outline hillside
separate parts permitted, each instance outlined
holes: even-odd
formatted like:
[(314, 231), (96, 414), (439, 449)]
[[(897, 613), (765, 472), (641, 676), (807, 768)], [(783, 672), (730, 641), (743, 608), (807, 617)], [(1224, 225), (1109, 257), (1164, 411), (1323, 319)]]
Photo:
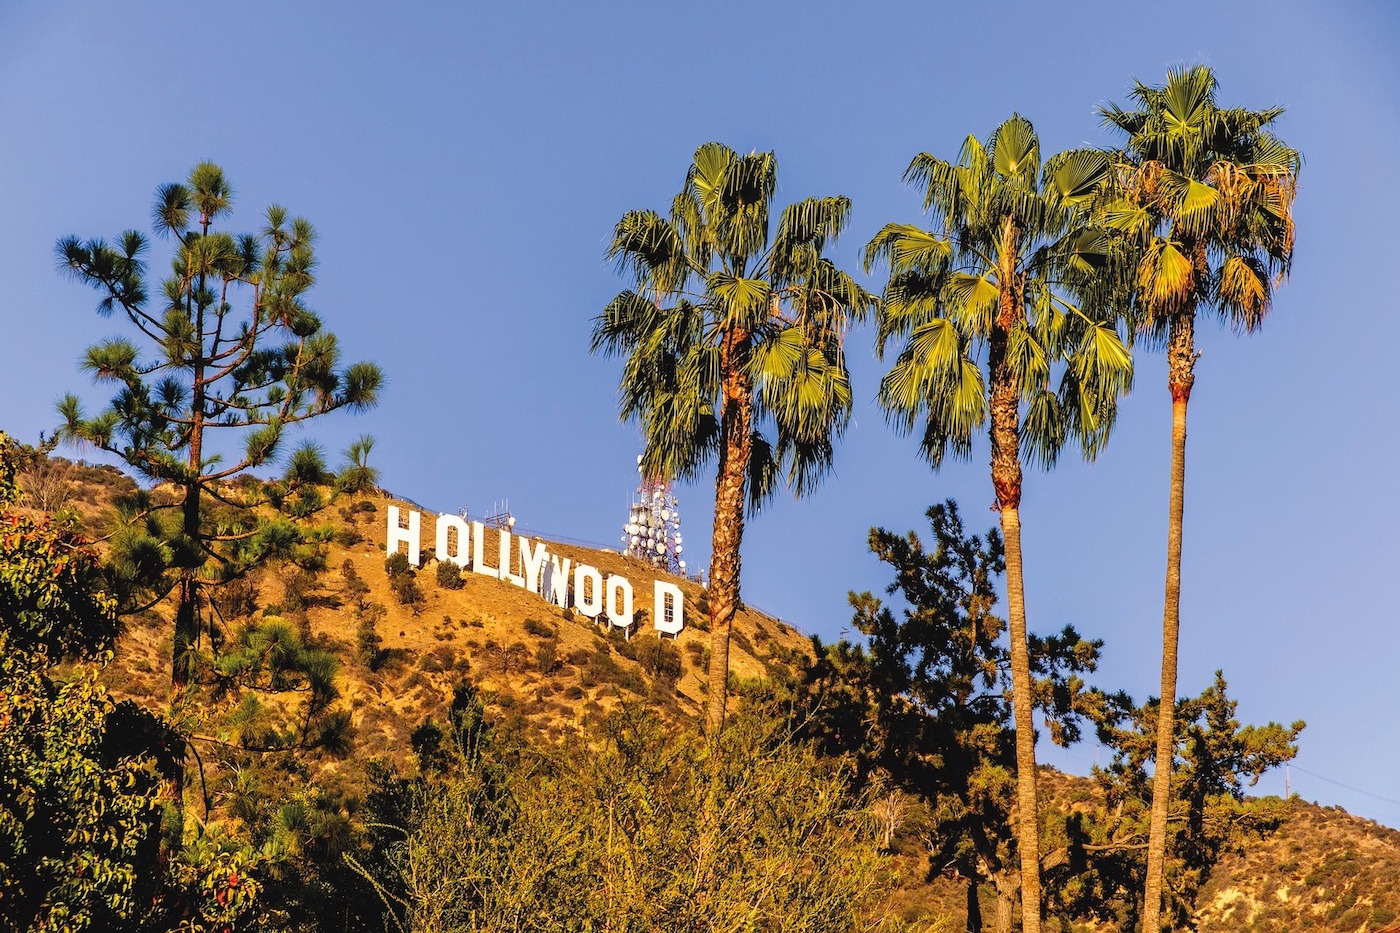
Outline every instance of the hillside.
[[(359, 786), (367, 762), (378, 760), (408, 768), (413, 731), (429, 717), (443, 718), (455, 684), (467, 678), (480, 688), (492, 715), (507, 727), (546, 741), (568, 730), (592, 730), (618, 704), (631, 704), (673, 721), (693, 720), (702, 714), (708, 644), (700, 585), (668, 574), (660, 578), (681, 588), (687, 605), (686, 626), (675, 639), (657, 637), (649, 619), (654, 568), (616, 553), (551, 542), (549, 552), (632, 580), (638, 617), (631, 639), (510, 583), (471, 572), (440, 574), (432, 559), (431, 515), (424, 514), (424, 563), (397, 594), (384, 557), (388, 508), (417, 508), (387, 495), (341, 501), (315, 518), (326, 526), (325, 568), (312, 573), (290, 565), (267, 569), (245, 586), (228, 586), (217, 608), (230, 629), (260, 616), (277, 615), (294, 622), (310, 641), (332, 650), (341, 660), (339, 689), (355, 730), (353, 756), (320, 760), (321, 777), (349, 787)], [(1344, 813), (1294, 800), (1280, 830), (1222, 861), (1199, 898), (1197, 922), (1200, 933), (1257, 933), (1301, 929), (1332, 933), (1367, 933), (1400, 919), (1400, 833)], [(119, 470), (54, 460), (32, 462), (25, 476), (31, 507), (72, 509), (90, 534), (100, 535), (110, 526), (112, 497), (136, 488)], [(170, 624), (159, 609), (131, 618), (106, 678), (115, 695), (163, 708), (170, 677)], [(812, 648), (805, 635), (747, 607), (735, 622), (731, 664), (740, 686), (797, 670)], [(933, 929), (961, 929), (964, 892), (947, 878), (926, 879), (927, 865), (916, 830), (901, 832), (891, 855), (904, 881), (892, 898), (900, 915), (933, 923)], [(1046, 783), (1048, 800), (1079, 807), (1094, 796), (1088, 780), (1055, 774)], [(495, 555), (498, 533), (487, 529), (483, 549)], [(367, 626), (377, 635), (377, 645), (364, 640)], [(1074, 930), (1106, 929), (1076, 923)]]
[(1400, 832), (1351, 815), (1339, 808), (1323, 807), (1295, 800), (1288, 820), (1276, 833), (1251, 845), (1242, 854), (1224, 859), (1202, 893), (1199, 907), (1202, 933), (1279, 933), (1296, 930), (1335, 931), (1369, 931), (1391, 926), (1400, 916)]
[[(441, 582), (432, 558), (431, 515), (425, 515), (423, 565), (412, 576), (422, 600), (403, 605), (394, 594), (386, 568), (386, 518), (389, 505), (414, 506), (388, 496), (367, 497), (317, 517), (335, 532), (327, 548), (325, 571), (308, 573), (291, 565), (259, 574), (249, 588), (235, 587), (218, 600), (226, 623), (238, 623), (261, 613), (296, 620), (312, 640), (334, 650), (343, 659), (341, 694), (352, 713), (361, 753), (402, 762), (410, 732), (427, 717), (442, 716), (456, 682), (466, 676), (485, 692), (489, 708), (504, 719), (519, 721), (543, 735), (590, 724), (621, 702), (645, 703), (667, 718), (689, 718), (700, 714), (708, 653), (702, 586), (682, 577), (662, 576), (686, 594), (686, 627), (674, 639), (651, 629), (651, 589), (659, 574), (649, 565), (608, 551), (548, 542), (548, 550), (631, 580), (636, 591), (637, 622), (628, 639), (621, 630), (596, 623), (574, 610), (561, 608), (513, 584), (467, 571)], [(777, 621), (747, 608), (740, 611), (732, 635), (731, 668), (740, 682), (765, 677), (776, 666), (790, 669), (796, 657), (811, 649), (806, 637)], [(121, 695), (144, 698), (160, 697), (169, 681), (169, 625), (152, 613), (131, 625), (119, 648), (112, 686)], [(358, 630), (367, 616), (383, 615), (373, 622), (380, 641), (377, 658), (356, 651)], [(499, 532), (487, 528), (485, 546), (494, 555)]]

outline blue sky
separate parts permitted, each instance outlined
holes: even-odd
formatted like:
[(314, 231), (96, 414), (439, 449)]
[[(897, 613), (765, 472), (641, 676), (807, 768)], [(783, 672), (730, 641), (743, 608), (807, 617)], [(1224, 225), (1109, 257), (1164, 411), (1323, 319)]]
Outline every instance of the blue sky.
[[(1195, 694), (1223, 667), (1244, 721), (1309, 721), (1291, 784), (1301, 794), (1400, 827), (1400, 744), (1390, 721), (1400, 704), (1400, 635), (1392, 596), (1398, 511), (1390, 490), (1398, 447), (1392, 356), (1398, 333), (1387, 222), (1400, 213), (1400, 186), (1388, 161), (1400, 146), (1400, 9), (1386, 2), (974, 3), (244, 3), (197, 13), (189, 4), (8, 1), (0, 14), (0, 427), (29, 442), (54, 423), (53, 402), (68, 390), (101, 401), (75, 364), (84, 346), (121, 329), (93, 314), (94, 295), (54, 273), (53, 244), (61, 235), (106, 236), (146, 224), (153, 190), (207, 157), (224, 165), (238, 196), (233, 228), (253, 228), (267, 204), (280, 201), (318, 225), (320, 270), (311, 298), (351, 359), (373, 358), (389, 375), (382, 404), (372, 414), (321, 419), (308, 433), (333, 451), (369, 431), (386, 487), (435, 509), (483, 511), (506, 498), (524, 528), (615, 545), (634, 483), (638, 433), (616, 419), (617, 362), (586, 354), (590, 321), (624, 284), (602, 258), (614, 221), (629, 208), (666, 208), (700, 142), (777, 152), (780, 201), (842, 193), (854, 200), (852, 224), (834, 255), (854, 268), (861, 245), (886, 221), (919, 221), (918, 198), (899, 178), (919, 150), (954, 159), (965, 135), (984, 136), (1014, 111), (1034, 121), (1046, 151), (1113, 141), (1100, 130), (1095, 107), (1125, 99), (1134, 79), (1160, 84), (1169, 66), (1205, 63), (1217, 70), (1224, 105), (1287, 107), (1278, 132), (1304, 153), (1295, 269), (1263, 331), (1246, 339), (1203, 325), (1188, 452), (1181, 693)], [(1099, 684), (1144, 698), (1157, 683), (1170, 415), (1161, 358), (1143, 354), (1114, 439), (1097, 463), (1028, 474), (1023, 512), (1029, 623), (1042, 632), (1070, 622), (1106, 643)], [(867, 328), (849, 342), (858, 407), (828, 484), (803, 503), (781, 497), (746, 530), (743, 591), (748, 602), (830, 639), (848, 626), (847, 590), (881, 589), (889, 577), (864, 548), (868, 527), (923, 528), (927, 505), (954, 496), (974, 530), (995, 524), (985, 449), (935, 475), (872, 405), (881, 369)], [(692, 563), (706, 562), (712, 484), (678, 488)], [(1089, 743), (1047, 760), (1083, 773), (1096, 757)], [(1282, 792), (1282, 773), (1260, 787)]]

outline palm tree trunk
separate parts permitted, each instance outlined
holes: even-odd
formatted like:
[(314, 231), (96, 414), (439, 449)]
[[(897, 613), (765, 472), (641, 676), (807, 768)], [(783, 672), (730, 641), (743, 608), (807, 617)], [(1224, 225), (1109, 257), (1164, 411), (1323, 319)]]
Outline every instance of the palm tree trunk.
[(1185, 466), (1187, 409), (1194, 378), (1194, 308), (1188, 307), (1172, 317), (1168, 349), (1169, 385), (1172, 401), (1172, 458), (1170, 480), (1168, 541), (1163, 626), (1163, 647), (1158, 724), (1142, 923), (1143, 933), (1157, 933), (1161, 926), (1162, 901), (1168, 815), (1171, 801), (1171, 773), (1175, 750), (1175, 700), (1177, 688)]
[(1031, 681), (1024, 596), (1019, 508), (1002, 504), (1000, 519), (1005, 545), (1007, 592), (1014, 721), (1016, 733), (1018, 844), (1021, 865), (1022, 929), (1025, 933), (1040, 933), (1040, 898), (1038, 797)]
[(1022, 488), (1022, 472), (1019, 457), (1019, 420), (1018, 395), (1013, 373), (1005, 360), (1009, 328), (995, 327), (989, 344), (991, 446), (992, 452), (991, 469), (1005, 546), (1008, 618), (1017, 768), (1017, 840), (1021, 866), (1022, 933), (1040, 933), (1040, 896), (1038, 798), (1030, 664), (1027, 637), (1019, 512)]
[(722, 387), (721, 439), (709, 581), (707, 596), (711, 625), (706, 725), (710, 736), (717, 737), (723, 727), (727, 702), (730, 634), (740, 597), (740, 546), (744, 527), (747, 474), (752, 451), (752, 390), (747, 373), (746, 338), (742, 333), (730, 332), (721, 347)]

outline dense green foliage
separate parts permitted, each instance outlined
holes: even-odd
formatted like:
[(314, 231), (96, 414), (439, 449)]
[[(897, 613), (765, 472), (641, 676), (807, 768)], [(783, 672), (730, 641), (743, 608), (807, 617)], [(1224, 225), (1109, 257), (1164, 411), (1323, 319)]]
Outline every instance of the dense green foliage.
[[(996, 930), (1010, 930), (1019, 886), (1013, 818), (1016, 765), (1008, 651), (1003, 642), (1005, 622), (994, 614), (997, 576), (1005, 571), (1001, 542), (994, 528), (983, 538), (966, 534), (954, 502), (930, 508), (931, 542), (874, 528), (870, 534), (870, 549), (895, 572), (888, 590), (903, 603), (900, 615), (869, 593), (851, 595), (855, 623), (866, 643), (815, 644), (816, 654), (798, 687), (799, 719), (822, 753), (853, 761), (857, 777), (880, 791), (894, 788), (919, 801), (918, 814), (904, 818), (919, 827), (931, 869), (967, 884), (968, 930), (982, 929), (980, 885), (991, 883)], [(1085, 640), (1068, 625), (1059, 634), (1029, 638), (1034, 700), (1053, 741), (1065, 745), (1078, 741), (1087, 726), (1115, 752), (1112, 765), (1096, 772), (1093, 804), (1063, 811), (1053, 804), (1041, 807), (1048, 912), (1066, 919), (1114, 920), (1131, 930), (1140, 914), (1144, 840), (1151, 799), (1148, 765), (1155, 744), (1156, 700), (1138, 707), (1124, 694), (1104, 694), (1082, 680), (1097, 667), (1102, 642)], [(1292, 758), (1303, 723), (1243, 727), (1233, 717), (1235, 705), (1220, 679), (1198, 699), (1180, 701), (1179, 778), (1173, 785), (1172, 890), (1177, 922), (1186, 922), (1196, 895), (1222, 856), (1279, 820), (1282, 800), (1245, 801), (1242, 790), (1266, 771)]]
[(117, 605), (104, 589), (94, 553), (72, 528), (12, 512), (18, 494), (16, 449), (0, 432), (0, 930), (52, 929), (105, 930), (136, 922), (154, 894), (162, 805), (161, 788), (169, 768), (161, 769), (163, 731), (158, 721), (127, 703), (116, 705), (96, 681), (96, 669), (82, 665), (66, 678), (51, 677), (49, 665), (65, 659), (110, 660)]

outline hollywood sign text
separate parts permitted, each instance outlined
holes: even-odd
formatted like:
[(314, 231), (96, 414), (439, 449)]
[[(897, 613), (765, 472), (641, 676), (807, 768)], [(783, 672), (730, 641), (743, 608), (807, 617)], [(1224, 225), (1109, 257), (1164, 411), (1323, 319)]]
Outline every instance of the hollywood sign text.
[[(457, 515), (443, 514), (436, 519), (435, 556), (438, 561), (449, 561), (466, 570), (518, 586), (559, 607), (572, 608), (595, 621), (607, 620), (608, 624), (628, 631), (635, 623), (633, 584), (626, 578), (616, 574), (605, 575), (593, 566), (549, 553), (544, 542), (531, 542), (526, 536), (514, 536), (508, 530), (500, 529), (494, 567), (489, 564), (485, 552), (485, 529), (481, 522), (468, 522)], [(406, 545), (408, 561), (418, 567), (421, 557), (421, 512), (388, 506), (386, 549), (390, 555), (398, 551), (400, 544)], [(653, 586), (653, 627), (660, 633), (676, 636), (684, 628), (684, 597), (680, 587), (657, 578)], [(518, 553), (519, 574), (512, 571), (512, 553)]]

